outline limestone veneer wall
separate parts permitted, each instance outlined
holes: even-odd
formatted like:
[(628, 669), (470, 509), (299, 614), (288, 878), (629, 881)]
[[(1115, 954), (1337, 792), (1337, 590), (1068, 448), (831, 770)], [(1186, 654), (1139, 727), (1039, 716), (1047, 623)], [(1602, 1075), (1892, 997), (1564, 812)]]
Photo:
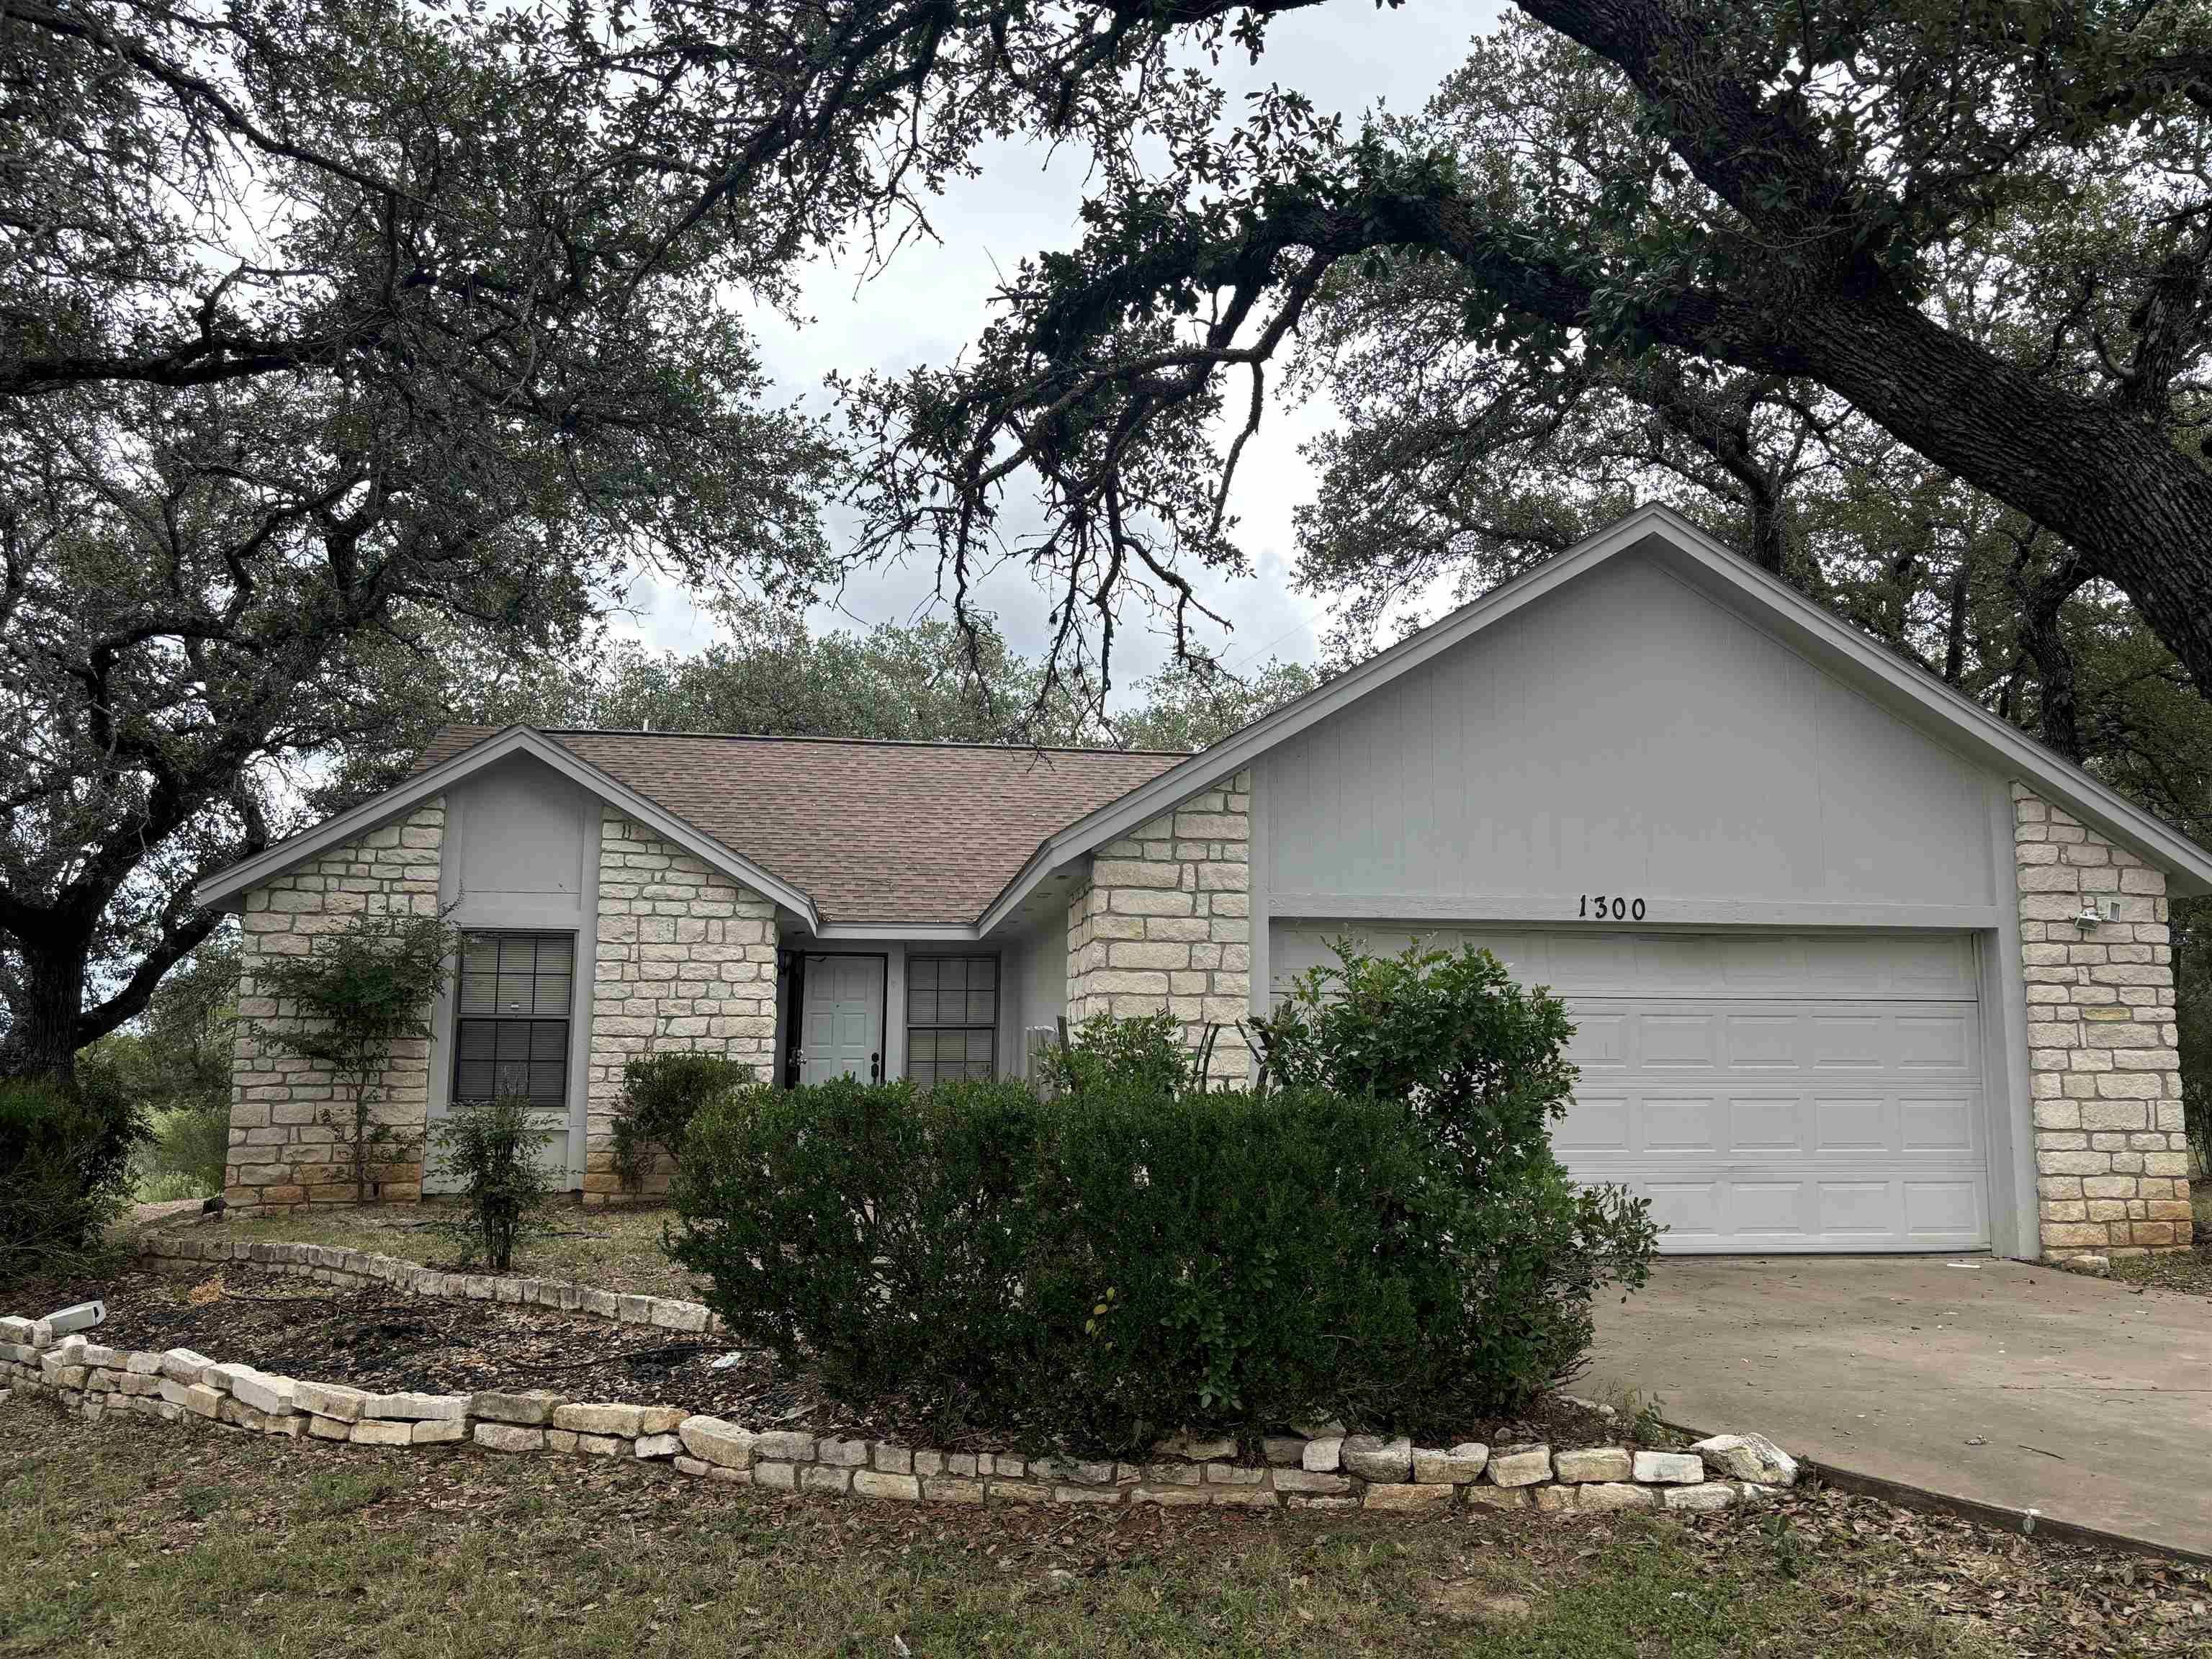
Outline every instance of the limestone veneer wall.
[[(315, 936), (341, 930), (359, 913), (436, 915), (446, 808), (441, 797), (420, 805), (404, 820), (368, 833), (247, 892), (245, 903), (225, 1198), (241, 1212), (285, 1212), (314, 1202), (350, 1202), (354, 1196), (349, 1144), (350, 1103), (339, 1099), (331, 1073), (277, 1048), (256, 1030), (296, 1023), (291, 1009), (269, 994), (257, 969), (275, 957), (307, 955)], [(382, 1200), (412, 1200), (422, 1194), (422, 1139), (427, 1112), (429, 1043), (426, 1038), (398, 1043), (376, 1086), (373, 1120), (392, 1129), (395, 1139), (368, 1171)]]
[(1098, 851), (1092, 859), (1087, 881), (1071, 902), (1068, 921), (1067, 1016), (1072, 1026), (1106, 1013), (1121, 1018), (1168, 1012), (1181, 1024), (1187, 1045), (1197, 1048), (1209, 1023), (1222, 1026), (1212, 1060), (1211, 1078), (1242, 1081), (1249, 1073), (1250, 1055), (1235, 1024), (1249, 1014), (1250, 931), (1249, 875), (1250, 774), (1242, 771)]
[[(2014, 785), (2015, 848), (2034, 1115), (2041, 1243), (2049, 1256), (2124, 1255), (2188, 1246), (2192, 1231), (2165, 875), (2021, 786)], [(2085, 932), (2075, 921), (2087, 902), (2116, 898), (2119, 916)]]
[(611, 1127), (621, 1105), (625, 1066), (632, 1057), (649, 1052), (708, 1051), (748, 1064), (763, 1080), (773, 1078), (777, 985), (777, 923), (774, 903), (608, 807), (604, 812), (600, 838), (596, 959), (587, 1080), (587, 1135), (584, 1190), (586, 1205), (628, 1201), (666, 1188), (665, 1163), (635, 1192), (624, 1190), (616, 1164)]

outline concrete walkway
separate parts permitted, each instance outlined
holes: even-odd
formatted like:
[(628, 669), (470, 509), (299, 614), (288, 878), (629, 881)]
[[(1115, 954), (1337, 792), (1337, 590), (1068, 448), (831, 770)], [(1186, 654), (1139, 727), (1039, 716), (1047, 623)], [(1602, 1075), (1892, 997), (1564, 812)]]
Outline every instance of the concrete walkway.
[(1611, 1398), (1625, 1388), (1659, 1400), (1668, 1420), (1703, 1430), (1762, 1431), (1794, 1453), (1843, 1470), (2212, 1556), (2212, 1300), (2124, 1286), (1989, 1257), (1786, 1257), (1663, 1260), (1645, 1292), (1601, 1303), (1596, 1356), (1575, 1392)]

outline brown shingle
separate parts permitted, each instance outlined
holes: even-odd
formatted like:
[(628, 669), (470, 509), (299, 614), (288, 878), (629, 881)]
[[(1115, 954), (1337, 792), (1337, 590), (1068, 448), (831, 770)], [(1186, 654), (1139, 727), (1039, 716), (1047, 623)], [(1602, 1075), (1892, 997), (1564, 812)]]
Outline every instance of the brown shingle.
[[(972, 923), (1046, 837), (1167, 770), (1183, 757), (1177, 754), (556, 729), (545, 735), (763, 869), (810, 894), (825, 921), (849, 924)], [(495, 734), (495, 727), (450, 726), (441, 732), (420, 764), (434, 765)]]

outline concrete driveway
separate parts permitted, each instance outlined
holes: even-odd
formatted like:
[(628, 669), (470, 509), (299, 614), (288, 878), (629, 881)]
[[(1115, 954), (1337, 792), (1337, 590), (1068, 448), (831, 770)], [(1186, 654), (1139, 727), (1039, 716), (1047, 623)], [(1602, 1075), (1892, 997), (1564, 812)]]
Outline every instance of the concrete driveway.
[(1645, 1292), (1601, 1305), (1595, 1363), (1575, 1391), (1607, 1396), (1626, 1388), (1659, 1400), (1669, 1420), (1703, 1430), (1761, 1431), (1793, 1453), (1835, 1468), (2212, 1556), (2212, 1300), (2124, 1286), (1990, 1257), (1783, 1257), (1662, 1260)]

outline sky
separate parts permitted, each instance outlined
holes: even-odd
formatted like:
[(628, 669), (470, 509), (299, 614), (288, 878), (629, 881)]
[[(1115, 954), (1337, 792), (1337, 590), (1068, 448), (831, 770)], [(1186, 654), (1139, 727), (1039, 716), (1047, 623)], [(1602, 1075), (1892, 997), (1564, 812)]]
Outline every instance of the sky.
[[(1071, 153), (1049, 161), (1042, 149), (1001, 145), (988, 156), (981, 178), (959, 182), (931, 210), (939, 240), (908, 246), (885, 274), (855, 287), (855, 268), (823, 261), (809, 269), (803, 285), (803, 326), (763, 313), (757, 321), (764, 362), (782, 398), (826, 409), (821, 381), (830, 371), (900, 373), (920, 364), (946, 364), (984, 327), (997, 275), (1042, 250), (1073, 245), (1080, 198), (1080, 159)], [(1492, 5), (1417, 1), (1391, 10), (1359, 0), (1336, 0), (1270, 22), (1267, 52), (1256, 67), (1233, 53), (1221, 65), (1233, 101), (1275, 82), (1303, 91), (1324, 112), (1342, 112), (1349, 127), (1381, 100), (1395, 111), (1417, 110), (1497, 14)], [(1297, 448), (1332, 417), (1326, 405), (1296, 408), (1274, 403), (1242, 459), (1231, 506), (1255, 569), (1249, 577), (1202, 577), (1200, 596), (1232, 625), (1205, 641), (1233, 668), (1255, 667), (1271, 656), (1316, 662), (1328, 615), (1320, 602), (1290, 590), (1293, 507), (1310, 496), (1312, 481)], [(917, 618), (931, 606), (935, 570), (927, 562), (863, 573), (809, 618), (817, 631)], [(632, 594), (635, 631), (653, 647), (693, 653), (715, 640), (719, 624), (675, 587), (644, 586)], [(986, 586), (983, 600), (1017, 651), (1035, 655), (1045, 644), (1047, 603), (1024, 577), (1006, 574)], [(1170, 642), (1139, 625), (1133, 607), (1116, 640), (1114, 681), (1123, 689), (1166, 660)]]

